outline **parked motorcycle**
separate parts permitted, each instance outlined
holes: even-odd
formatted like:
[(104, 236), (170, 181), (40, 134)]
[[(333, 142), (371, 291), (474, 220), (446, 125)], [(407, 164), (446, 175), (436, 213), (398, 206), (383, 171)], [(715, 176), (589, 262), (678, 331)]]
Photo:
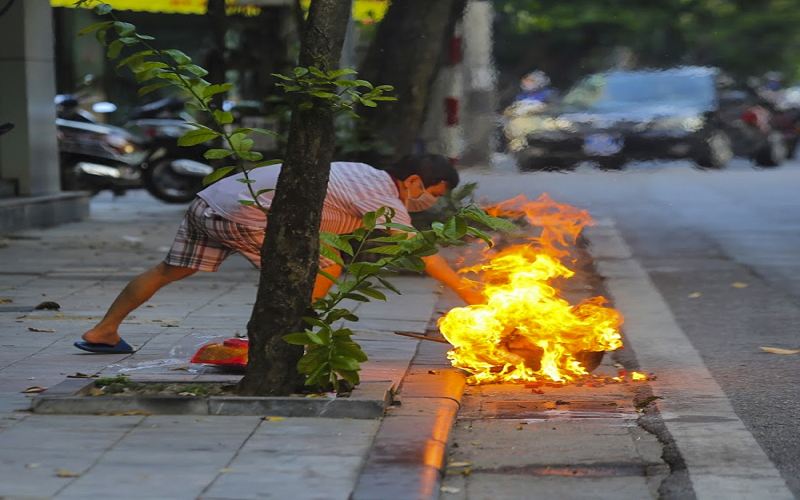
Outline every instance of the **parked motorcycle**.
[(56, 98), (57, 117), (56, 121), (60, 160), (61, 187), (65, 190), (85, 190), (95, 192), (108, 189), (118, 195), (124, 194), (127, 190), (141, 188), (141, 166), (149, 154), (147, 140), (118, 127), (100, 123), (87, 111), (80, 109), (78, 97), (59, 94)]
[(125, 128), (148, 138), (150, 152), (142, 167), (142, 185), (155, 197), (169, 203), (185, 203), (191, 201), (203, 187), (202, 180), (215, 170), (203, 156), (209, 145), (202, 144), (186, 147), (178, 146), (178, 139), (186, 132), (195, 128), (187, 123), (193, 119), (186, 115), (183, 101), (175, 98), (168, 98), (133, 109), (129, 121), (125, 124)]
[[(203, 154), (207, 148), (202, 145), (185, 148), (178, 145), (178, 139), (188, 130), (192, 129), (185, 116), (181, 116), (182, 102), (170, 99), (159, 101), (134, 109), (128, 122), (122, 127), (100, 124), (94, 115), (80, 108), (76, 96), (59, 96), (57, 100), (59, 141), (61, 151), (62, 189), (70, 190), (79, 189), (97, 191), (109, 188), (118, 195), (129, 189), (144, 188), (155, 197), (169, 203), (187, 203), (203, 188), (202, 179), (214, 170), (205, 160)], [(92, 110), (99, 113), (111, 112), (117, 109), (112, 103), (96, 103)]]

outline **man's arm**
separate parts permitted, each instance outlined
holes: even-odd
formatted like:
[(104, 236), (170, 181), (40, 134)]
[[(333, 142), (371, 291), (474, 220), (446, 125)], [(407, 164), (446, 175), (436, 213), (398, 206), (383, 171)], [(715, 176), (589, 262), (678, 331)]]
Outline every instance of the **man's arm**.
[(426, 265), (426, 272), (453, 290), (468, 304), (479, 304), (486, 303), (483, 295), (473, 283), (460, 277), (447, 263), (443, 257), (437, 254), (431, 256), (423, 257), (422, 258)]

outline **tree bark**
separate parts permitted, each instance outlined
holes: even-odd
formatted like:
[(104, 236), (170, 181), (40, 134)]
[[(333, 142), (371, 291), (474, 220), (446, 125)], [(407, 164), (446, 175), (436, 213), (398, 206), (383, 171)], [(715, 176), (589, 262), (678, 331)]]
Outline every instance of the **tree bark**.
[[(334, 144), (333, 108), (309, 96), (302, 96), (292, 100), (292, 114), (285, 160), (278, 180), (262, 251), (260, 280), (256, 300), (248, 326), (249, 358), (245, 374), (238, 386), (238, 394), (252, 396), (284, 396), (296, 391), (303, 382), (303, 376), (297, 372), (296, 366), (303, 353), (303, 347), (288, 344), (281, 338), (287, 334), (301, 332), (308, 326), (301, 318), (309, 312), (313, 285), (317, 274), (319, 250), (319, 230), (323, 203), (326, 193)], [(298, 65), (305, 67), (314, 66), (326, 71), (337, 67), (351, 10), (351, 0), (312, 0), (302, 39)], [(305, 111), (298, 111), (298, 104), (310, 99), (314, 102), (314, 107)]]
[(394, 147), (393, 160), (414, 151), (414, 145), (424, 121), (431, 87), (441, 66), (446, 47), (456, 21), (462, 16), (467, 0), (404, 0), (391, 3), (365, 58), (359, 77), (378, 85), (392, 85), (395, 89), (392, 95), (398, 100), (383, 102), (376, 108), (360, 108), (359, 113), (362, 117), (358, 125), (360, 130), (368, 131), (374, 137)]

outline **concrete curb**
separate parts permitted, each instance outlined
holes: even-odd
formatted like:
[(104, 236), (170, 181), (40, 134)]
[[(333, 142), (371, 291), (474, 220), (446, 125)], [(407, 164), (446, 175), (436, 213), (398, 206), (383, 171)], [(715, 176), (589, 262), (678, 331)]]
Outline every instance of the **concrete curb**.
[(350, 500), (384, 500), (388, 498), (404, 498), (420, 500), (438, 500), (450, 433), (458, 414), (466, 378), (463, 372), (450, 366), (445, 355), (450, 346), (444, 344), (420, 341), (417, 352), (403, 381), (397, 399), (402, 404), (391, 408), (382, 422), (361, 472)]
[[(361, 383), (352, 393), (350, 397), (334, 398), (212, 396), (208, 397), (188, 396), (89, 396), (88, 392), (95, 382), (82, 379), (67, 379), (33, 398), (30, 411), (39, 414), (113, 414), (135, 412), (143, 412), (156, 415), (220, 415), (237, 416), (256, 415), (290, 417), (307, 417), (377, 419), (382, 417), (392, 401), (392, 381), (370, 381)], [(206, 380), (190, 382), (194, 385), (215, 382)], [(160, 381), (147, 380), (148, 384)], [(166, 384), (175, 380), (165, 380)]]

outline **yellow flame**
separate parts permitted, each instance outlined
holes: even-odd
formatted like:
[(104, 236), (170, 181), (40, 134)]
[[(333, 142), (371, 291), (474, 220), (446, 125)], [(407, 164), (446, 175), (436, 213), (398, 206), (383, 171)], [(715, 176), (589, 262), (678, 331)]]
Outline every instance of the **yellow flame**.
[(453, 365), (471, 372), (470, 383), (535, 381), (545, 379), (560, 382), (567, 382), (587, 373), (579, 358), (583, 352), (615, 350), (623, 345), (617, 328), (622, 322), (622, 314), (603, 305), (608, 301), (602, 297), (593, 297), (572, 305), (561, 297), (553, 282), (571, 278), (576, 273), (567, 268), (561, 260), (567, 258), (582, 228), (592, 222), (587, 212), (567, 205), (558, 205), (545, 195), (534, 203), (518, 197), (486, 209), (493, 215), (524, 218), (530, 225), (540, 227), (541, 234), (522, 244), (491, 251), (484, 249), (481, 263), (463, 268), (462, 272), (478, 273), (484, 285), (485, 304), (454, 308), (439, 320), (439, 330), (454, 347), (447, 355)]

